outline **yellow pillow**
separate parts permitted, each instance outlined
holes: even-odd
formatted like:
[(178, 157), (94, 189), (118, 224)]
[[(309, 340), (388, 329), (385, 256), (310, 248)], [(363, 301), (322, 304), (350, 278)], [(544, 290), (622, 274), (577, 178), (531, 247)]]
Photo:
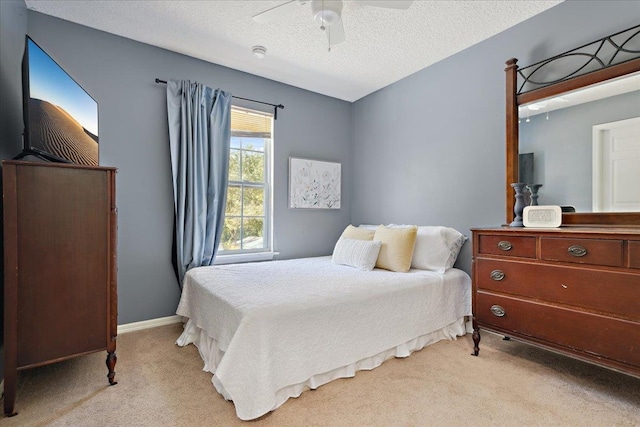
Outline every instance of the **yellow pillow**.
[(359, 240), (366, 240), (370, 241), (373, 240), (374, 235), (376, 231), (370, 229), (360, 228), (349, 225), (343, 232), (340, 238), (352, 239)]
[(380, 240), (382, 243), (375, 267), (398, 272), (405, 272), (409, 271), (411, 265), (415, 242), (417, 234), (417, 226), (401, 228), (391, 228), (380, 225), (376, 230), (373, 240)]

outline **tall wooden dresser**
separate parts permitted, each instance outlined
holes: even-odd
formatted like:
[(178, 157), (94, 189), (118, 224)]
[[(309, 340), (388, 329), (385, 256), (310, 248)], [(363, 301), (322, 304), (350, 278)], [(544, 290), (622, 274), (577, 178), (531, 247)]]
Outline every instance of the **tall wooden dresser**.
[(566, 227), (555, 229), (539, 229), (502, 227), (473, 229), (473, 278), (474, 354), (479, 354), (480, 328), (492, 331), (606, 367), (640, 377), (640, 228), (586, 227)]
[(17, 371), (59, 361), (97, 351), (107, 350), (108, 383), (115, 384), (117, 318), (116, 251), (117, 224), (115, 198), (115, 168), (91, 167), (61, 164), (3, 161), (4, 261), (4, 336), (5, 358), (4, 378), (5, 384), (4, 411), (7, 416), (15, 415), (14, 409)]

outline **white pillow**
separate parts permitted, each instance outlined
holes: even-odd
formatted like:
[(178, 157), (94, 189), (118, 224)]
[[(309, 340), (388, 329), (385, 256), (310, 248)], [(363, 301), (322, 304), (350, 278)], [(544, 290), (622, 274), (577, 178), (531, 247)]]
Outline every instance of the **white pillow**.
[[(411, 266), (411, 268), (433, 271), (443, 273), (452, 268), (467, 237), (462, 234), (453, 228), (440, 226), (419, 226), (418, 229)], [(390, 224), (389, 227), (393, 228), (410, 227), (409, 225), (398, 225)]]
[(442, 273), (453, 267), (460, 251), (467, 238), (463, 234), (452, 228), (440, 226), (420, 226), (418, 230), (412, 263), (412, 268), (428, 270), (434, 271)]
[(370, 271), (374, 268), (380, 251), (381, 245), (381, 241), (374, 241), (340, 238), (337, 242), (333, 251), (332, 262), (335, 264), (345, 265), (357, 268), (361, 270)]
[(380, 225), (366, 224), (361, 224), (357, 227), (366, 229), (373, 230), (375, 231), (379, 226)]

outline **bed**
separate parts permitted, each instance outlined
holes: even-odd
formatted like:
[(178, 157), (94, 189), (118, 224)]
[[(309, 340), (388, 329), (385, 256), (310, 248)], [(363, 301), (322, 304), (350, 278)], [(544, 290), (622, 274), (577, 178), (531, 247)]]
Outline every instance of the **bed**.
[(428, 345), (444, 339), (453, 339), (466, 333), (465, 317), (471, 315), (471, 279), (464, 271), (452, 267), (443, 273), (410, 268), (405, 274), (376, 268), (366, 271), (332, 262), (332, 256), (279, 261), (194, 268), (186, 274), (177, 313), (185, 318), (184, 331), (177, 341), (180, 346), (195, 344), (204, 362), (204, 370), (214, 374), (212, 382), (218, 392), (234, 403), (237, 416), (243, 420), (255, 419), (282, 405), (288, 398), (299, 396), (305, 389), (314, 389), (335, 379), (354, 376), (356, 371), (375, 368), (391, 357), (404, 357)]

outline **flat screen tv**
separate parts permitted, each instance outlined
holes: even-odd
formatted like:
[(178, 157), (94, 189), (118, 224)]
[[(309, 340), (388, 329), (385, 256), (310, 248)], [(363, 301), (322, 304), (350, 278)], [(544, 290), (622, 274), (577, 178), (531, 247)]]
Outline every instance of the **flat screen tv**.
[(22, 66), (23, 90), (23, 116), (25, 129), (23, 151), (19, 158), (31, 155), (44, 160), (98, 166), (98, 104), (77, 82), (27, 35)]

